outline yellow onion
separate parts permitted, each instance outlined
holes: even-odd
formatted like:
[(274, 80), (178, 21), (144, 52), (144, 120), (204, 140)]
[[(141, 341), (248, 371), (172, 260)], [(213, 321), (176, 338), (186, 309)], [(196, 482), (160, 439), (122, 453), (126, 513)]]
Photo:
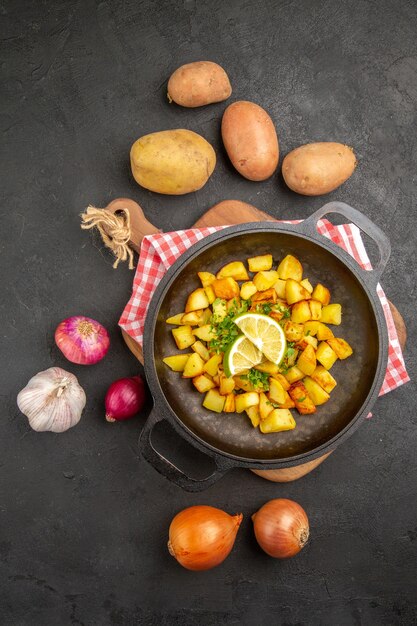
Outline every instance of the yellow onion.
[(252, 517), (256, 539), (261, 548), (269, 555), (276, 558), (288, 558), (293, 556), (299, 552), (307, 543), (309, 536), (309, 522), (305, 511), (299, 504), (291, 500), (285, 499), (275, 499), (266, 503)]
[(175, 516), (170, 525), (168, 547), (170, 553), (186, 569), (197, 571), (210, 569), (222, 563), (232, 550), (243, 516), (239, 514), (232, 516), (221, 510), (210, 506), (200, 505), (186, 508)]

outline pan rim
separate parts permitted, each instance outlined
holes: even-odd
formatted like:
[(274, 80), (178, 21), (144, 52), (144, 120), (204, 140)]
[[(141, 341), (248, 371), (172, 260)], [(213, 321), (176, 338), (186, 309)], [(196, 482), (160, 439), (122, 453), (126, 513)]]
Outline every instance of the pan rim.
[[(145, 372), (154, 401), (154, 410), (159, 410), (180, 435), (193, 445), (217, 460), (221, 459), (235, 466), (259, 469), (288, 467), (312, 460), (334, 449), (354, 432), (369, 412), (377, 398), (384, 378), (388, 354), (388, 336), (386, 322), (381, 303), (376, 291), (376, 285), (371, 287), (365, 277), (367, 274), (347, 252), (325, 237), (316, 238), (297, 229), (298, 224), (285, 224), (277, 222), (252, 222), (222, 228), (194, 244), (183, 253), (167, 271), (155, 290), (146, 316), (144, 334), (144, 350)], [(170, 405), (161, 386), (157, 373), (153, 350), (155, 331), (159, 309), (174, 280), (189, 262), (211, 247), (229, 239), (254, 232), (283, 233), (306, 240), (328, 251), (350, 271), (364, 290), (370, 304), (375, 319), (378, 342), (378, 357), (372, 384), (358, 412), (346, 426), (329, 440), (311, 450), (290, 457), (257, 459), (241, 456), (218, 448), (202, 438), (194, 432), (183, 422)]]

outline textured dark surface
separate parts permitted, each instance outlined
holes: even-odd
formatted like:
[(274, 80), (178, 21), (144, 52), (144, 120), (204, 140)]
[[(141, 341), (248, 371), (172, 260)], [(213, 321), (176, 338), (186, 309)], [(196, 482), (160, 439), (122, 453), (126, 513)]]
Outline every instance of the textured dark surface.
[[(387, 293), (406, 318), (409, 334), (406, 358), (411, 378), (415, 377), (416, 318), (415, 314), (417, 46), (417, 6), (412, 0), (397, 2), (272, 2), (223, 1), (141, 2), (137, 0), (48, 2), (11, 0), (0, 3), (2, 36), (1, 51), (2, 255), (1, 272), (2, 353), (0, 463), (0, 624), (14, 625), (251, 624), (402, 625), (417, 622), (417, 481), (415, 387), (413, 382), (376, 402), (374, 417), (315, 471), (295, 484), (275, 485), (243, 470), (234, 471), (203, 494), (191, 495), (168, 483), (138, 456), (136, 442), (143, 417), (121, 425), (104, 423), (103, 396), (112, 379), (138, 371), (138, 365), (125, 347), (117, 327), (118, 316), (128, 298), (133, 274), (126, 268), (113, 271), (111, 259), (98, 240), (80, 230), (78, 214), (89, 202), (102, 207), (114, 196), (133, 196), (145, 209), (148, 218), (163, 229), (187, 228), (213, 203), (229, 197), (245, 200), (281, 218), (302, 217), (322, 205), (323, 198), (304, 198), (287, 191), (278, 174), (260, 185), (241, 179), (225, 159), (218, 136), (223, 103), (191, 111), (166, 103), (165, 81), (179, 64), (202, 58), (217, 61), (227, 69), (234, 91), (231, 99), (251, 99), (267, 108), (279, 131), (281, 154), (308, 140), (336, 140), (353, 144), (361, 165), (344, 187), (326, 197), (342, 200), (363, 211), (391, 236), (393, 253), (382, 282)], [(204, 135), (216, 148), (219, 163), (209, 183), (198, 193), (176, 198), (158, 196), (136, 186), (129, 172), (128, 154), (131, 143), (146, 132), (185, 126)], [(245, 513), (233, 554), (220, 568), (195, 575), (180, 568), (165, 549), (170, 518), (180, 509), (199, 502)], [(56, 363), (76, 373), (89, 398), (79, 426), (61, 435), (34, 433), (16, 407), (16, 394), (33, 374)], [(294, 498), (306, 508), (311, 522), (311, 543), (297, 558), (282, 563), (266, 557), (255, 544), (249, 515), (267, 500), (279, 496)], [(77, 312), (97, 318), (111, 331), (112, 347), (105, 361), (88, 369), (69, 365), (54, 346), (53, 331), (60, 319)], [(182, 442), (165, 442), (171, 452), (182, 452)]]

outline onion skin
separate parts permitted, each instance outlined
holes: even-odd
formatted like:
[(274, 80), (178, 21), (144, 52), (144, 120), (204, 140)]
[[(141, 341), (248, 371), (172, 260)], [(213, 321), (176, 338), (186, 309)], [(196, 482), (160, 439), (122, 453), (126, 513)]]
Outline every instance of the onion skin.
[(270, 556), (276, 558), (287, 558), (295, 556), (307, 543), (309, 536), (309, 525), (308, 518), (303, 508), (297, 503), (291, 500), (285, 499), (275, 499), (266, 503), (252, 517), (256, 539), (261, 548)]
[(69, 361), (81, 365), (88, 365), (97, 363), (106, 355), (109, 348), (110, 342), (109, 336), (106, 329), (98, 322), (88, 317), (82, 316), (73, 316), (62, 321), (55, 330), (55, 341), (57, 346)]
[(184, 509), (173, 518), (169, 530), (168, 551), (184, 568), (195, 571), (208, 570), (215, 567), (224, 561), (231, 551), (235, 542), (236, 536), (243, 518), (242, 513), (232, 516), (221, 510), (210, 506), (199, 505)]
[(136, 376), (128, 378), (124, 378), (114, 381), (110, 386), (106, 394), (105, 400), (106, 418), (107, 422), (122, 421), (132, 418), (142, 409), (146, 399), (146, 389), (143, 379), (139, 376)]

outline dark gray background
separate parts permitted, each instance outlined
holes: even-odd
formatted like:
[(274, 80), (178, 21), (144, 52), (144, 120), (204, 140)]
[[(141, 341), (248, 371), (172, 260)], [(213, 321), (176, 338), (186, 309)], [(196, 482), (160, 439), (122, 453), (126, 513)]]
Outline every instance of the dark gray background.
[[(281, 218), (305, 217), (329, 198), (342, 200), (362, 210), (390, 235), (393, 252), (382, 282), (387, 294), (403, 313), (410, 331), (406, 359), (410, 375), (414, 379), (416, 213), (417, 7), (413, 0), (336, 2), (257, 1), (62, 1), (8, 0), (0, 3), (2, 33), (1, 60), (2, 244), (1, 280), (2, 346), (0, 465), (0, 546), (1, 570), (0, 623), (9, 625), (310, 624), (413, 624), (417, 621), (416, 415), (414, 382), (377, 401), (372, 418), (314, 473), (294, 484), (276, 485), (243, 470), (231, 472), (218, 484), (200, 495), (187, 494), (165, 480), (137, 455), (137, 437), (146, 414), (128, 423), (108, 425), (103, 419), (103, 395), (112, 379), (142, 371), (123, 342), (116, 323), (130, 293), (133, 274), (125, 267), (115, 270), (100, 240), (79, 229), (79, 213), (90, 203), (103, 207), (113, 196), (132, 196), (143, 206), (149, 219), (165, 230), (188, 227), (212, 204), (226, 198), (243, 199)], [(268, 109), (277, 127), (282, 154), (307, 141), (335, 140), (352, 144), (360, 163), (350, 181), (324, 199), (299, 197), (286, 189), (278, 173), (265, 183), (252, 183), (240, 177), (228, 163), (220, 143), (219, 124), (225, 103), (190, 111), (166, 103), (166, 78), (180, 64), (201, 58), (217, 61), (227, 69), (233, 86), (232, 99), (251, 99)], [(146, 132), (185, 126), (206, 136), (218, 153), (218, 166), (204, 190), (176, 199), (151, 193), (137, 186), (130, 174), (128, 156), (131, 143)], [(166, 551), (167, 529), (175, 512), (199, 502), (246, 515), (233, 552), (221, 568), (197, 575), (183, 570)], [(89, 398), (80, 425), (62, 435), (34, 433), (16, 407), (16, 394), (34, 373), (56, 364), (76, 373)], [(266, 557), (255, 544), (250, 516), (265, 500), (283, 495), (303, 504), (311, 520), (311, 543), (296, 559), (281, 562)], [(53, 332), (61, 318), (80, 313), (99, 319), (110, 331), (112, 343), (107, 359), (89, 369), (70, 365), (54, 346)]]

